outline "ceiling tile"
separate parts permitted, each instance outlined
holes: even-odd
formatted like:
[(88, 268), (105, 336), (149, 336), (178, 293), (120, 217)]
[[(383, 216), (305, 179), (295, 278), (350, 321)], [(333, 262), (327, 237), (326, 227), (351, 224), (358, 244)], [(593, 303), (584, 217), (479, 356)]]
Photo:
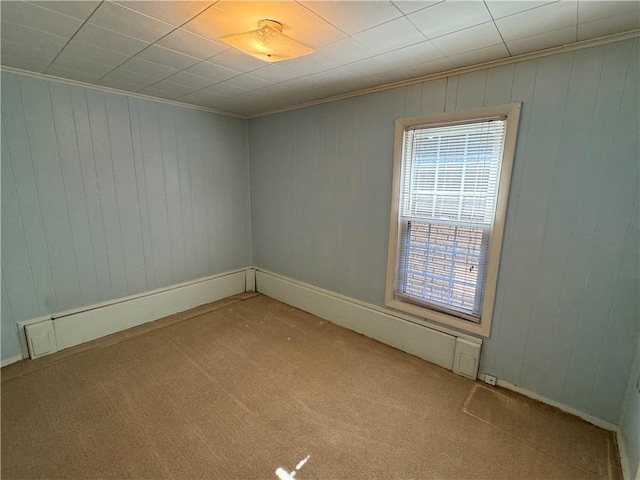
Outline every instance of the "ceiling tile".
[(79, 1), (58, 0), (54, 1), (48, 0), (50, 1), (37, 1), (31, 2), (41, 7), (61, 13), (84, 21), (90, 16), (100, 3), (100, 1), (91, 1), (87, 0)]
[(111, 74), (99, 80), (96, 84), (101, 86), (129, 92), (137, 92), (143, 88), (148, 84), (131, 82), (118, 78), (118, 75), (122, 75), (122, 72), (119, 72), (115, 75)]
[(241, 74), (241, 72), (204, 61), (185, 70), (186, 72), (190, 73), (219, 82), (231, 78), (235, 77)]
[(86, 44), (95, 46), (111, 52), (119, 53), (123, 55), (132, 56), (136, 54), (151, 44), (135, 38), (94, 25), (86, 22), (74, 37), (73, 39)]
[(636, 1), (617, 1), (609, 0), (607, 1), (580, 1), (578, 4), (578, 22), (582, 23), (619, 15), (626, 14), (634, 17), (638, 21), (640, 12), (640, 2)]
[(640, 28), (640, 16), (637, 14), (621, 14), (614, 16), (599, 19), (584, 23), (578, 25), (578, 41), (609, 35), (620, 32)]
[(138, 92), (141, 94), (146, 95), (157, 98), (163, 98), (169, 100), (173, 100), (180, 96), (174, 91), (170, 91), (160, 88), (156, 84), (142, 89)]
[[(323, 84), (315, 80), (309, 76), (310, 77), (301, 77), (293, 79), (277, 84), (278, 86), (287, 89), (289, 89), (293, 92), (304, 92), (321, 87)], [(287, 95), (292, 95), (292, 93), (287, 93)]]
[(2, 53), (2, 66), (38, 73), (44, 73), (48, 66), (48, 63), (38, 62), (23, 56), (16, 56)]
[(152, 88), (161, 90), (168, 93), (174, 98), (188, 94), (193, 92), (198, 89), (192, 87), (181, 84), (176, 83), (169, 80), (162, 80), (140, 91), (140, 93), (148, 93), (148, 90)]
[(276, 64), (270, 64), (266, 66), (256, 70), (252, 71), (252, 75), (257, 76), (266, 80), (273, 83), (288, 80), (294, 78), (299, 75)]
[(381, 85), (403, 81), (408, 79), (415, 75), (414, 70), (410, 67), (406, 67), (398, 69), (391, 70), (375, 75), (370, 78), (372, 81), (373, 86)]
[(351, 35), (370, 28), (385, 22), (392, 20), (401, 16), (402, 12), (389, 1), (303, 1), (302, 4), (310, 10), (323, 18), (347, 34)]
[(1, 8), (2, 20), (7, 22), (14, 23), (38, 30), (69, 38), (75, 33), (82, 24), (81, 20), (50, 10), (42, 8), (36, 5), (22, 1), (2, 1)]
[(249, 91), (258, 89), (266, 86), (272, 83), (274, 83), (253, 75), (247, 74), (243, 74), (232, 79), (225, 81), (231, 83), (235, 86), (243, 89)]
[(113, 88), (122, 88), (113, 85), (135, 85), (134, 92), (159, 81), (156, 77), (133, 72), (125, 71), (121, 69), (116, 69), (101, 79), (98, 84), (112, 87)]
[(243, 72), (251, 71), (264, 66), (269, 63), (232, 48), (231, 48), (223, 52), (208, 60), (209, 62), (235, 70)]
[(413, 65), (415, 64), (437, 59), (443, 57), (442, 52), (435, 47), (431, 41), (424, 41), (416, 44), (376, 56), (377, 61), (386, 63), (390, 69), (396, 69)]
[(307, 56), (282, 61), (277, 63), (282, 67), (295, 73), (299, 76), (302, 75), (306, 75), (316, 73), (334, 68), (335, 66), (312, 54)]
[(119, 69), (128, 72), (136, 73), (149, 76), (160, 80), (178, 72), (178, 70), (173, 68), (157, 64), (140, 59), (136, 57), (129, 60), (122, 65)]
[(534, 0), (485, 0), (486, 5), (494, 19), (501, 18), (535, 8), (559, 0), (532, 1)]
[(174, 26), (179, 26), (191, 19), (200, 13), (214, 2), (194, 1), (152, 1), (147, 0), (143, 1), (117, 1), (117, 3), (127, 8), (157, 19)]
[(417, 64), (411, 66), (411, 70), (415, 73), (416, 76), (424, 76), (429, 75), (440, 72), (451, 70), (455, 68), (455, 66), (450, 59), (445, 57), (446, 58), (442, 58), (421, 63)]
[(174, 29), (173, 26), (142, 14), (131, 10), (120, 5), (105, 1), (98, 8), (88, 21), (94, 25), (98, 25), (134, 38), (149, 42), (154, 42)]
[(87, 60), (69, 56), (64, 56), (60, 55), (55, 60), (50, 67), (50, 69), (58, 68), (58, 67), (81, 72), (89, 74), (103, 76), (110, 72), (113, 68), (113, 66), (98, 63)]
[(502, 43), (502, 39), (493, 21), (486, 23), (436, 38), (432, 40), (433, 45), (447, 56), (451, 56), (461, 53)]
[(226, 97), (224, 95), (220, 94), (214, 92), (209, 89), (204, 89), (186, 95), (181, 97), (179, 97), (179, 101), (192, 104), (204, 106), (209, 106), (214, 102)]
[(275, 1), (277, 2), (252, 1), (222, 0), (215, 4), (217, 8), (237, 18), (247, 21), (256, 28), (259, 20), (266, 19), (272, 19), (284, 24), (286, 29), (288, 21), (305, 14), (309, 11), (298, 3), (293, 1)]
[(120, 65), (128, 59), (129, 57), (80, 42), (75, 40), (71, 40), (58, 56), (58, 59), (72, 59), (85, 60), (91, 62), (97, 63), (114, 68)]
[(266, 96), (286, 96), (293, 92), (296, 87), (282, 83), (276, 83), (251, 92), (252, 93), (260, 94)]
[(301, 16), (291, 20), (286, 24), (283, 33), (311, 47), (316, 49), (345, 37), (347, 35), (311, 11)]
[(332, 84), (336, 82), (343, 82), (349, 80), (353, 80), (357, 78), (357, 75), (351, 72), (344, 68), (339, 67), (332, 69), (317, 73), (309, 76), (313, 80), (321, 84)]
[(321, 48), (317, 52), (314, 56), (322, 59), (336, 66), (347, 64), (367, 57), (372, 55), (367, 48), (354, 40), (350, 37), (344, 38)]
[(201, 61), (200, 59), (186, 55), (158, 45), (152, 45), (140, 53), (135, 57), (161, 65), (163, 65), (174, 68), (178, 70), (183, 70)]
[(217, 80), (212, 79), (203, 77), (189, 73), (185, 71), (181, 71), (172, 76), (167, 78), (167, 80), (172, 82), (191, 87), (191, 88), (198, 89), (204, 88), (213, 84), (213, 83), (217, 83)]
[(160, 45), (171, 49), (175, 51), (201, 59), (207, 59), (220, 53), (228, 49), (228, 46), (217, 43), (205, 38), (183, 29), (177, 29), (157, 42)]
[(496, 20), (496, 24), (504, 40), (508, 42), (515, 39), (533, 36), (548, 31), (558, 30), (565, 27), (576, 26), (577, 12), (577, 2), (566, 0), (549, 4), (520, 13)]
[[(44, 72), (56, 56), (55, 52), (34, 47), (20, 43), (4, 40), (1, 41), (1, 55), (3, 64), (17, 68), (26, 68), (27, 64), (36, 67), (32, 70), (40, 73)], [(12, 61), (11, 63), (5, 62), (5, 58)]]
[(401, 0), (393, 0), (393, 4), (405, 14), (413, 13), (414, 12), (442, 2), (443, 0), (428, 1), (428, 0), (421, 1)]
[(255, 24), (235, 17), (221, 10), (214, 5), (182, 27), (190, 32), (195, 33), (205, 38), (216, 41), (227, 35), (244, 32), (257, 28)]
[(247, 90), (234, 85), (232, 80), (228, 80), (217, 84), (202, 90), (205, 91), (214, 92), (218, 95), (222, 97), (230, 97), (234, 96), (239, 95), (246, 92)]
[(28, 28), (20, 25), (2, 21), (0, 31), (2, 41), (9, 41), (58, 53), (67, 42), (68, 38)]
[(444, 35), (492, 20), (491, 16), (484, 3), (479, 1), (454, 1), (448, 0), (411, 14), (408, 17), (411, 21), (427, 38), (431, 39)]
[(508, 57), (509, 53), (505, 45), (500, 44), (488, 47), (487, 47), (472, 51), (463, 53), (448, 57), (456, 67), (460, 67), (477, 64)]
[(382, 56), (374, 56), (363, 60), (346, 65), (340, 68), (358, 76), (368, 76), (381, 73), (385, 71), (389, 70), (389, 66)]
[(50, 75), (62, 78), (69, 79), (92, 84), (99, 80), (102, 75), (98, 73), (94, 73), (86, 72), (65, 68), (55, 65), (47, 70), (47, 75)]
[(572, 26), (560, 29), (510, 41), (507, 42), (507, 46), (512, 55), (518, 55), (561, 45), (572, 43), (576, 41), (576, 28)]
[(382, 53), (425, 41), (424, 35), (417, 29), (406, 18), (402, 17), (359, 33), (351, 37), (355, 40), (366, 47), (370, 51), (375, 54)]

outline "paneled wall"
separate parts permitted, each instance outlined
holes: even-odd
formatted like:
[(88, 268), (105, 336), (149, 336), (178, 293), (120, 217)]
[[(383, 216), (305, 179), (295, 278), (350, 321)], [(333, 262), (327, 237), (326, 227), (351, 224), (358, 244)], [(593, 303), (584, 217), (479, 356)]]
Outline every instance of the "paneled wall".
[(14, 322), (155, 289), (252, 264), (250, 229), (249, 175), (246, 146), (247, 130), (246, 120), (4, 72), (2, 78), (2, 359), (18, 355)]
[(255, 261), (257, 266), (364, 301), (383, 306), (389, 216), (394, 125), (395, 118), (520, 101), (523, 105), (513, 174), (492, 331), (483, 348), (480, 370), (612, 423), (618, 423), (639, 332), (638, 187), (639, 181), (638, 124), (638, 43), (635, 39), (536, 59), (251, 120), (249, 124), (252, 216)]

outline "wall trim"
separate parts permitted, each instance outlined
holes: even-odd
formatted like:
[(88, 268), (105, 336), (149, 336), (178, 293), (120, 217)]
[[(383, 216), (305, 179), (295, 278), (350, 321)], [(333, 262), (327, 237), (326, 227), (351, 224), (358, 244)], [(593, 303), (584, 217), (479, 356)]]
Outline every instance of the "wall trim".
[(256, 291), (292, 306), (296, 307), (349, 329), (448, 369), (453, 369), (457, 337), (464, 338), (479, 346), (482, 340), (446, 329), (437, 329), (408, 320), (386, 310), (333, 292), (264, 270), (258, 269), (256, 273)]
[(0, 72), (4, 71), (20, 75), (43, 79), (48, 81), (82, 87), (101, 91), (105, 92), (118, 94), (151, 101), (203, 111), (220, 115), (244, 119), (248, 118), (247, 116), (201, 106), (166, 99), (118, 89), (84, 82), (45, 74), (2, 65), (0, 68)]
[(237, 118), (250, 119), (293, 110), (349, 98), (411, 85), (441, 78), (468, 73), (480, 70), (543, 57), (559, 53), (563, 53), (638, 37), (640, 36), (640, 28), (629, 31), (546, 49), (482, 63), (453, 69), (445, 71), (358, 90), (346, 93), (269, 111), (254, 115), (243, 115), (161, 98), (83, 82), (5, 66), (0, 66), (0, 72), (5, 71), (22, 75), (35, 77), (66, 84), (78, 86), (169, 104)]
[(569, 52), (638, 37), (640, 36), (640, 28), (629, 31), (554, 47), (538, 51), (518, 55), (463, 67), (456, 68), (422, 76), (367, 88), (299, 104), (269, 111), (255, 115), (247, 116), (250, 119), (308, 107), (364, 95), (412, 85), (442, 78), (469, 73), (481, 70), (539, 58), (561, 53)]
[(627, 454), (628, 448), (625, 441), (620, 428), (618, 428), (616, 432), (616, 438), (618, 445), (618, 449), (620, 457), (621, 464), (623, 477), (624, 480), (640, 480), (640, 465), (634, 476), (631, 468), (629, 456)]
[[(616, 425), (588, 414), (579, 410), (557, 401), (548, 398), (523, 388), (501, 379), (497, 379), (497, 386), (499, 386), (523, 395), (527, 397), (557, 408), (565, 412), (578, 417), (594, 425), (609, 431), (618, 433), (620, 428)], [(481, 373), (477, 376), (479, 380), (484, 381), (486, 373)]]
[(23, 360), (23, 356), (21, 355), (16, 355), (18, 356), (10, 357), (1, 361), (0, 366), (0, 367), (4, 367), (10, 365), (19, 361)]
[[(430, 322), (420, 317), (414, 316), (395, 310), (365, 302), (351, 297), (304, 282), (264, 269), (256, 267), (256, 276), (260, 273), (292, 283), (344, 301), (349, 302), (368, 309), (402, 320), (435, 330), (458, 338), (462, 338), (479, 345), (482, 345), (482, 339), (467, 332), (461, 331), (439, 324)], [(261, 293), (258, 286), (256, 285), (257, 291)]]
[(619, 428), (616, 433), (616, 437), (621, 464), (622, 471), (622, 475), (624, 480), (632, 480), (629, 462), (629, 459), (626, 453), (626, 445), (622, 433)]
[(23, 321), (17, 323), (19, 342), (22, 349), (22, 358), (29, 358), (24, 326), (52, 318), (58, 350), (64, 349), (124, 330), (205, 304), (244, 292), (246, 284), (246, 271), (253, 268), (249, 267), (225, 272), (130, 296)]

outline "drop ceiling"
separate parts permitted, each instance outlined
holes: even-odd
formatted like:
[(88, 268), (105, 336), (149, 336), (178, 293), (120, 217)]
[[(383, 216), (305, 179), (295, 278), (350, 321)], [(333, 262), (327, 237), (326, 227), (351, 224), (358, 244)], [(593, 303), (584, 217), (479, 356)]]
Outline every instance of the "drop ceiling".
[[(1, 1), (1, 62), (3, 66), (207, 108), (242, 116), (253, 116), (387, 84), (610, 35), (636, 31), (640, 26), (640, 1), (561, 0), (557, 1), (452, 0), (438, 1), (221, 1), (216, 2), (182, 1)], [(271, 64), (235, 50), (219, 41), (220, 37), (257, 28), (257, 22), (267, 17), (282, 22), (285, 34), (318, 50), (311, 55)]]

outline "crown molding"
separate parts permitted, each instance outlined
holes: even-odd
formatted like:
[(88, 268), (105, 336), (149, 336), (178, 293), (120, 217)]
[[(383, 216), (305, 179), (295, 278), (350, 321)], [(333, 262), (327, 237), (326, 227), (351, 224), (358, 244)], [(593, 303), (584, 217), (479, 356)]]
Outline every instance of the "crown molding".
[(220, 115), (228, 116), (245, 119), (249, 117), (246, 116), (196, 105), (161, 98), (123, 90), (78, 81), (20, 69), (1, 65), (0, 72), (7, 72), (25, 76), (43, 79), (54, 82), (87, 88), (106, 92), (113, 93), (146, 100), (203, 111)]
[(569, 52), (630, 39), (640, 37), (640, 29), (635, 29), (630, 31), (597, 38), (523, 54), (449, 70), (405, 80), (399, 81), (342, 94), (270, 111), (254, 115), (247, 115), (249, 119), (285, 112), (345, 99), (407, 86), (456, 75), (464, 74), (486, 69), (544, 57), (561, 53)]

